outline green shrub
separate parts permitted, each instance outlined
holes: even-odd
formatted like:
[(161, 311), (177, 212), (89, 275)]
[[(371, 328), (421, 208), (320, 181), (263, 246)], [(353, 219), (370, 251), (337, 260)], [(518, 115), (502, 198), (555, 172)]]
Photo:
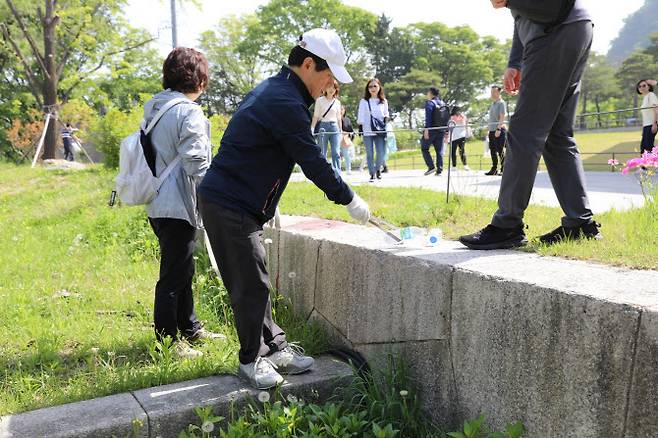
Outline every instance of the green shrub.
[(112, 168), (116, 168), (119, 164), (119, 153), (121, 141), (126, 137), (139, 129), (139, 125), (143, 117), (143, 106), (135, 106), (129, 113), (125, 113), (115, 108), (111, 108), (104, 117), (98, 119), (92, 127), (92, 137), (96, 145), (97, 149), (103, 153), (105, 157), (105, 166)]

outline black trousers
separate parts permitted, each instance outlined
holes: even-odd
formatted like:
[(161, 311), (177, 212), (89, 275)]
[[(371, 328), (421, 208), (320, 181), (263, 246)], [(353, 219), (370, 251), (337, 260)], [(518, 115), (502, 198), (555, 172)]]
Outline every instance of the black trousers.
[(461, 138), (453, 141), (451, 147), (451, 152), (452, 166), (456, 168), (457, 156), (456, 158), (457, 153), (457, 149), (459, 149), (460, 156), (462, 164), (466, 167), (467, 163), (465, 152), (465, 146), (466, 138)]
[[(429, 139), (421, 138), (421, 149), (423, 157), (428, 169), (436, 169), (442, 172), (443, 168), (443, 145), (445, 132), (441, 130), (431, 130), (429, 133)], [(430, 152), (430, 148), (433, 144), (436, 155), (436, 166), (435, 166)]]
[(652, 133), (652, 125), (643, 127), (641, 144), (640, 149), (641, 154), (645, 152), (651, 152), (655, 146), (655, 142), (656, 134)]
[(498, 159), (500, 156), (500, 166), (502, 171), (504, 164), (504, 151), (507, 132), (503, 127), (500, 131), (499, 137), (495, 137), (495, 131), (489, 131), (489, 145), (490, 153), (492, 161), (492, 168), (497, 169), (499, 161)]
[(222, 279), (230, 297), (240, 344), (239, 359), (243, 365), (252, 362), (259, 356), (265, 356), (287, 346), (285, 333), (273, 320), (271, 307), (269, 275), (267, 269), (267, 257), (263, 242), (263, 226), (246, 214), (226, 209), (199, 196), (199, 205), (203, 220)]
[(196, 229), (185, 220), (169, 218), (149, 218), (149, 222), (159, 241), (160, 251), (160, 276), (155, 288), (154, 322), (156, 337), (160, 340), (168, 336), (176, 340), (180, 333), (183, 337), (191, 335), (202, 326), (195, 315), (193, 299), (192, 284), (194, 273), (194, 265), (193, 254), (195, 247), (195, 237)]
[(74, 155), (73, 150), (72, 139), (67, 137), (66, 136), (63, 140), (64, 152), (64, 156), (65, 160), (70, 161), (74, 161)]

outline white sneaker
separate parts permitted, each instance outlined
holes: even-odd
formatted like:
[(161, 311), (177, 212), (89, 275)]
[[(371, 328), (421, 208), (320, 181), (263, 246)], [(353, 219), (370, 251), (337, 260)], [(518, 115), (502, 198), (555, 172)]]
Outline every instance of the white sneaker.
[(191, 347), (188, 342), (184, 341), (178, 341), (174, 343), (174, 351), (175, 355), (181, 359), (195, 359), (203, 356), (202, 352)]
[(273, 353), (267, 357), (276, 367), (281, 374), (299, 374), (307, 371), (314, 365), (314, 358), (305, 355), (302, 347), (293, 343), (289, 343), (287, 347)]
[(238, 370), (238, 376), (243, 378), (249, 382), (255, 389), (268, 389), (284, 382), (283, 377), (275, 370), (276, 366), (267, 358), (260, 356), (255, 361), (248, 364), (240, 364)]
[(464, 164), (463, 168), (465, 171), (469, 171), (471, 170), (469, 166), (465, 165)]

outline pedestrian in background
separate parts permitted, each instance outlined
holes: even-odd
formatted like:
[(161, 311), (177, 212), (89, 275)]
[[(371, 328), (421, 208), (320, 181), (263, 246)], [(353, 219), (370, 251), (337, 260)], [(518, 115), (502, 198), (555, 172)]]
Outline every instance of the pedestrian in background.
[(386, 122), (389, 117), (388, 103), (386, 99), (383, 87), (379, 79), (373, 78), (367, 82), (364, 93), (364, 97), (360, 101), (358, 109), (357, 123), (362, 133), (366, 151), (366, 155), (370, 177), (370, 182), (374, 182), (376, 178), (381, 180), (381, 171), (384, 161), (385, 156)]
[(341, 122), (342, 126), (341, 145), (341, 155), (345, 163), (345, 170), (349, 176), (351, 173), (351, 162), (355, 155), (355, 147), (353, 141), (355, 135), (353, 126), (351, 120), (346, 114), (346, 106), (341, 106), (342, 119)]
[[(425, 128), (421, 140), (421, 149), (424, 160), (427, 166), (427, 171), (423, 174), (428, 175), (434, 173), (438, 176), (443, 172), (443, 151), (446, 129), (436, 129), (448, 125), (450, 114), (449, 109), (441, 99), (438, 88), (434, 87), (430, 87), (427, 92), (427, 100), (425, 106)], [(436, 155), (436, 166), (434, 163), (429, 149), (433, 145)]]
[(467, 160), (465, 150), (465, 146), (468, 130), (468, 119), (462, 112), (460, 107), (456, 106), (451, 110), (451, 121), (455, 123), (455, 126), (453, 130), (451, 149), (452, 168), (456, 170), (457, 162), (457, 151), (459, 148), (459, 152), (462, 164), (465, 170), (470, 170), (467, 164)]
[(640, 148), (640, 154), (646, 152), (651, 152), (655, 145), (655, 138), (658, 131), (658, 98), (654, 93), (654, 81), (644, 79), (639, 81), (636, 87), (636, 92), (643, 97), (641, 107), (643, 126), (641, 143)]
[(61, 128), (60, 132), (63, 144), (64, 150), (64, 156), (65, 160), (70, 161), (74, 161), (73, 142), (73, 132), (78, 130), (74, 128), (68, 121), (63, 128)]
[(500, 173), (503, 174), (504, 162), (504, 151), (507, 135), (505, 117), (506, 119), (507, 109), (505, 101), (501, 97), (502, 88), (497, 85), (491, 86), (491, 97), (492, 103), (489, 109), (488, 125), (489, 129), (488, 138), (489, 136), (489, 146), (492, 163), (491, 170), (484, 175), (497, 175), (499, 159), (500, 157)]
[(338, 98), (340, 94), (340, 87), (337, 81), (334, 80), (332, 85), (328, 87), (320, 97), (315, 102), (314, 114), (311, 125), (311, 130), (316, 133), (316, 126), (319, 122), (319, 130), (317, 130), (318, 140), (322, 155), (326, 158), (328, 145), (331, 145), (331, 158), (332, 166), (339, 174), (341, 169), (340, 162), (340, 150), (342, 118), (341, 103)]

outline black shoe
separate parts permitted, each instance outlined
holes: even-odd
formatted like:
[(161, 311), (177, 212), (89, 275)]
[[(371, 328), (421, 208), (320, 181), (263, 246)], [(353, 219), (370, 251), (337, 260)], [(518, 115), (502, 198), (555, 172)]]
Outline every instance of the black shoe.
[(442, 170), (437, 170), (435, 174), (435, 176), (440, 176), (442, 174)]
[(551, 245), (563, 241), (584, 239), (583, 238), (599, 240), (603, 238), (602, 234), (599, 232), (600, 224), (594, 221), (591, 221), (587, 223), (576, 227), (567, 227), (561, 226), (550, 232), (539, 237), (540, 242), (547, 245)]
[(385, 164), (384, 166), (383, 164), (382, 173), (388, 173), (388, 168)]
[(424, 174), (425, 176), (430, 175), (434, 173), (435, 173), (436, 168), (435, 170), (435, 168), (430, 168), (432, 169), (428, 169)]
[(461, 243), (471, 249), (480, 250), (507, 249), (523, 246), (527, 244), (527, 240), (525, 234), (523, 225), (509, 229), (500, 228), (490, 224), (483, 229), (473, 234), (463, 236), (458, 239)]
[(492, 168), (490, 171), (485, 173), (485, 175), (490, 176), (496, 175), (497, 173), (497, 172), (496, 168)]
[(377, 179), (381, 179), (381, 172), (378, 170), (377, 169), (376, 175)]
[(372, 174), (370, 174), (370, 178), (369, 182), (374, 182), (375, 180), (375, 174), (370, 173)]

